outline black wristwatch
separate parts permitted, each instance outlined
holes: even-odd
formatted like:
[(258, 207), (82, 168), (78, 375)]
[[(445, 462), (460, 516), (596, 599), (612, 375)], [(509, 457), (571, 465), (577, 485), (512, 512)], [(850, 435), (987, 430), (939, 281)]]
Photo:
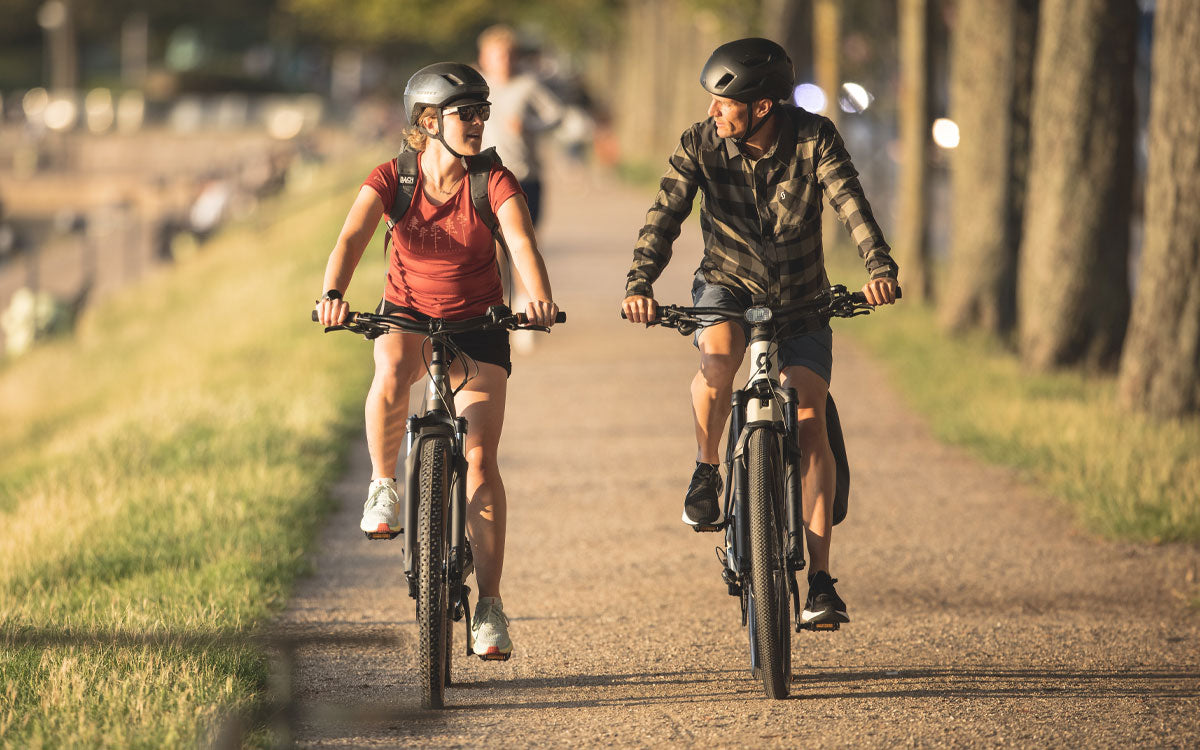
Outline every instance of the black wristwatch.
[(342, 293), (335, 289), (330, 289), (323, 294), (322, 299), (327, 300), (339, 300), (343, 299)]

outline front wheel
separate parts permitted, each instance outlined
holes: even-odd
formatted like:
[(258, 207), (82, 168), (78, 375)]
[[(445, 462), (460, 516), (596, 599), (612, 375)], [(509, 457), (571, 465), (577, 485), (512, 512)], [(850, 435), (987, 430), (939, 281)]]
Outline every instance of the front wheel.
[(420, 454), (418, 529), (419, 559), (417, 613), (419, 636), (419, 677), (423, 707), (442, 708), (444, 704), (444, 689), (449, 675), (448, 660), (449, 656), (448, 631), (450, 624), (448, 614), (448, 583), (446, 579), (446, 514), (449, 485), (450, 440), (444, 437), (435, 437), (421, 441)]
[(777, 436), (769, 430), (759, 429), (753, 432), (748, 443), (746, 455), (748, 474), (748, 514), (750, 565), (751, 615), (754, 619), (753, 634), (758, 657), (759, 671), (767, 696), (774, 699), (787, 698), (789, 691), (790, 667), (790, 621), (783, 516), (783, 496)]

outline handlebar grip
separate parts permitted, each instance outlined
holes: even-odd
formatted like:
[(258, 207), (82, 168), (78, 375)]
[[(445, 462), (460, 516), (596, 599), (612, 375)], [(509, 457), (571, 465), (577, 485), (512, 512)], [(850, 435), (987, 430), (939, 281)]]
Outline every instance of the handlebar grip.
[[(528, 317), (525, 313), (521, 313), (514, 313), (514, 317), (519, 325), (525, 325), (529, 324)], [(555, 323), (564, 323), (567, 318), (565, 312), (560, 311), (556, 314)]]
[(319, 322), (319, 318), (318, 314), (316, 310), (312, 310), (311, 313), (311, 318), (312, 322)]
[[(851, 299), (856, 303), (866, 303), (866, 296), (861, 292), (853, 292), (851, 295)], [(897, 286), (895, 297), (898, 299), (902, 298), (902, 289)]]

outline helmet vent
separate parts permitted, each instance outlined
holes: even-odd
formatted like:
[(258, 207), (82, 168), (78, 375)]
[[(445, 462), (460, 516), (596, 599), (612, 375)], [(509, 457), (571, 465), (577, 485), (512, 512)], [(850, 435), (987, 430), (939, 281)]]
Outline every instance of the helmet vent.
[(461, 86), (466, 82), (461, 78), (451, 74), (444, 74), (443, 77), (453, 85), (456, 86)]
[(770, 61), (770, 56), (754, 56), (744, 60), (742, 64), (752, 68), (758, 67), (764, 65)]
[(729, 85), (735, 77), (732, 72), (726, 72), (715, 84), (714, 88), (723, 89)]

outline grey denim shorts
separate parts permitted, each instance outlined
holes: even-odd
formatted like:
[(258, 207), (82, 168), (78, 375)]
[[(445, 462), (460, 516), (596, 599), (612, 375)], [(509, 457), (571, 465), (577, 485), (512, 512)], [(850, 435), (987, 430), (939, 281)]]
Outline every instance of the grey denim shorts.
[[(832, 331), (827, 325), (824, 329), (791, 337), (778, 341), (778, 365), (781, 369), (794, 366), (804, 366), (819, 375), (827, 384), (831, 382), (832, 362)], [(743, 310), (748, 306), (731, 289), (720, 285), (708, 283), (698, 271), (693, 282), (692, 295), (693, 306), (724, 308), (737, 311)], [(750, 325), (739, 320), (748, 343), (750, 335)], [(701, 329), (725, 321), (718, 318), (703, 322)], [(693, 338), (694, 345), (699, 348), (699, 330)]]

